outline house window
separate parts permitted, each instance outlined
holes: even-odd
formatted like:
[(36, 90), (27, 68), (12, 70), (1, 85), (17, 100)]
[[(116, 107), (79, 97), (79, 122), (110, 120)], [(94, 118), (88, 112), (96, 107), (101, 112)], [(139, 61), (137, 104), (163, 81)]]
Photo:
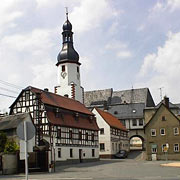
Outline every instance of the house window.
[(156, 136), (156, 129), (151, 129), (151, 136)]
[(152, 153), (157, 153), (157, 146), (158, 145), (154, 144), (152, 146), (151, 144), (151, 149)]
[(58, 148), (58, 158), (61, 158), (61, 148)]
[(88, 140), (88, 132), (86, 132), (85, 139), (87, 142)]
[(65, 72), (65, 65), (62, 65), (62, 72)]
[(92, 157), (95, 157), (95, 149), (92, 149)]
[(132, 125), (135, 126), (137, 126), (137, 120), (135, 119), (132, 120)]
[(180, 128), (176, 127), (174, 129), (174, 135), (178, 135), (179, 133), (179, 129)]
[(143, 126), (143, 119), (139, 119), (139, 126)]
[(94, 142), (94, 134), (93, 132), (91, 136), (92, 142)]
[(57, 132), (57, 138), (59, 138), (60, 140), (61, 136), (61, 129), (58, 129)]
[(79, 67), (77, 67), (77, 73), (79, 73)]
[(162, 116), (162, 121), (165, 121), (166, 120), (165, 116)]
[(82, 140), (82, 133), (83, 132), (79, 131), (79, 140)]
[(112, 149), (114, 152), (114, 143), (112, 143)]
[(100, 151), (105, 151), (105, 144), (104, 143), (100, 143)]
[(126, 126), (125, 121), (126, 120), (120, 120), (124, 126)]
[(104, 128), (100, 128), (100, 134), (104, 134)]
[(72, 130), (69, 130), (69, 139), (72, 139)]
[(163, 128), (160, 129), (160, 134), (163, 135), (165, 135), (165, 129)]
[(177, 143), (178, 144), (174, 144), (174, 152), (179, 152), (179, 144)]
[(73, 155), (73, 149), (70, 149), (70, 156), (72, 159)]

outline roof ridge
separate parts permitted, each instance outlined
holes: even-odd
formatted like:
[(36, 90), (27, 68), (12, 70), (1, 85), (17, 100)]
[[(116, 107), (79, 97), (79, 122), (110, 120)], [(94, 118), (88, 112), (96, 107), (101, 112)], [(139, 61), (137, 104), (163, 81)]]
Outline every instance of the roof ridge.
[(112, 92), (120, 92), (125, 91), (138, 90), (146, 90), (150, 88), (146, 87), (144, 88), (134, 88), (121, 90), (116, 90)]
[[(119, 120), (114, 116), (110, 113), (106, 111), (101, 110), (95, 107), (96, 110), (101, 116), (110, 126), (123, 130), (127, 131), (126, 127), (122, 124), (120, 120)], [(111, 122), (110, 124), (108, 120), (105, 116), (104, 118), (104, 114), (106, 114), (113, 118), (113, 122), (115, 119), (115, 124), (117, 121), (118, 124), (122, 126), (123, 127), (117, 127), (116, 125), (112, 125)]]
[[(68, 100), (73, 101), (80, 103), (79, 101), (74, 99), (70, 98), (57, 94), (50, 91), (46, 91), (32, 86), (28, 86), (28, 87), (24, 89), (30, 88), (29, 89), (33, 88), (39, 90), (43, 92), (52, 94), (56, 96), (59, 96), (63, 98)], [(82, 104), (82, 103), (81, 102), (81, 104)]]

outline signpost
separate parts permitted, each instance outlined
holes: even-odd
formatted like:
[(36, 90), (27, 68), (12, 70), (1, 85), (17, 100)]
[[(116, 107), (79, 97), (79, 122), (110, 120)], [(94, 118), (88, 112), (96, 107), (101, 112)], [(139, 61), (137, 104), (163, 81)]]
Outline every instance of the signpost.
[(166, 161), (168, 160), (168, 154), (169, 144), (167, 142), (165, 147), (164, 145), (164, 150)]
[(20, 123), (17, 128), (17, 133), (18, 137), (22, 140), (24, 140), (25, 144), (25, 168), (26, 180), (28, 180), (28, 155), (27, 151), (28, 145), (28, 140), (32, 139), (34, 137), (35, 133), (35, 129), (34, 125), (30, 122), (24, 121), (25, 122)]

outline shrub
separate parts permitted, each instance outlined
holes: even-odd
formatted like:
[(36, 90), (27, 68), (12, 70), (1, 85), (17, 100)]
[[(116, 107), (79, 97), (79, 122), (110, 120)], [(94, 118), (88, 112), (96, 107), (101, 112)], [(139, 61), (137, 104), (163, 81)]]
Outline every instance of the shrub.
[(14, 140), (7, 140), (6, 145), (5, 143), (4, 153), (13, 153), (18, 151), (19, 149), (19, 147)]
[(4, 152), (5, 145), (7, 141), (7, 137), (5, 133), (4, 132), (0, 132), (0, 152)]

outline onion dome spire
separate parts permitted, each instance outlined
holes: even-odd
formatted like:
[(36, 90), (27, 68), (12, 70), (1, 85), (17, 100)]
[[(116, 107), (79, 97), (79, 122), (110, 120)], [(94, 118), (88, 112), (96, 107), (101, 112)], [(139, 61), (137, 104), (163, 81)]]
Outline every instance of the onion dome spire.
[(58, 61), (56, 65), (58, 66), (60, 64), (66, 62), (68, 62), (80, 64), (78, 61), (79, 61), (79, 56), (77, 52), (75, 50), (73, 46), (73, 38), (72, 25), (69, 20), (68, 17), (68, 12), (66, 7), (66, 20), (64, 24), (63, 23), (63, 27), (62, 30), (63, 28), (62, 36), (63, 44), (62, 42), (63, 46), (62, 49), (58, 55), (57, 60)]

